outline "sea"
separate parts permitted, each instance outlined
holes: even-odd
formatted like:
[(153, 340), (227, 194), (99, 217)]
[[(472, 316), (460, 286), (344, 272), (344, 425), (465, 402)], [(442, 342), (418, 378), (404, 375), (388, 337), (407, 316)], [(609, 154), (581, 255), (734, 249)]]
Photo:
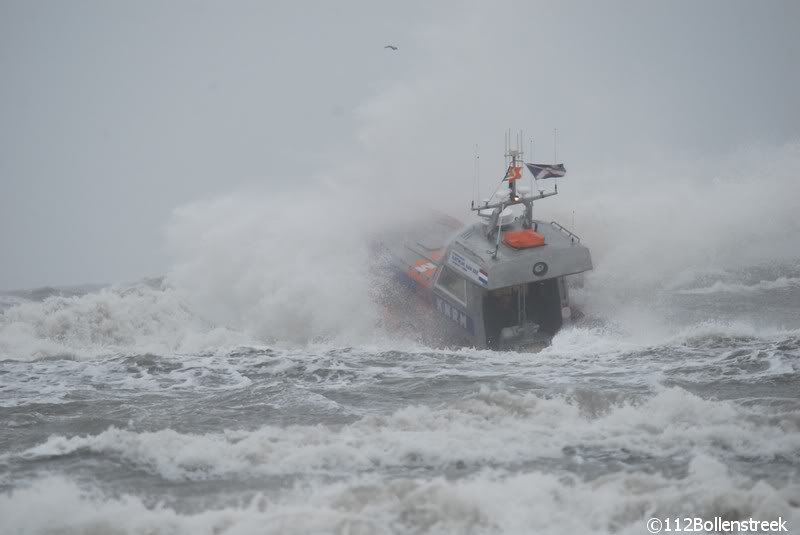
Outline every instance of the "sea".
[[(215, 291), (187, 293), (184, 277), (148, 279), (125, 285), (95, 285), (4, 292), (0, 298), (0, 534), (226, 535), (255, 534), (642, 534), (690, 525), (686, 519), (784, 521), (790, 533), (800, 533), (800, 260), (785, 259), (732, 269), (688, 270), (641, 291), (625, 291), (638, 281), (612, 284), (613, 277), (589, 275), (572, 285), (572, 300), (587, 313), (558, 333), (550, 346), (536, 353), (426, 347), (412, 337), (384, 332), (372, 311), (356, 310), (342, 293), (342, 307), (327, 311), (332, 294), (305, 308), (263, 304), (263, 294), (252, 292), (248, 317), (232, 304), (211, 314), (201, 304), (222, 299)], [(287, 302), (302, 300), (304, 284), (285, 290)], [(357, 334), (345, 332), (358, 316), (367, 321)], [(227, 296), (242, 289), (226, 283)]]

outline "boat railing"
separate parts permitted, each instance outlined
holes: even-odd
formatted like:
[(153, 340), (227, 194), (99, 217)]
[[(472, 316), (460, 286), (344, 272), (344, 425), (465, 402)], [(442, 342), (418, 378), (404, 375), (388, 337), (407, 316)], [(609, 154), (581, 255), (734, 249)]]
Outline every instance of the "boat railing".
[(551, 225), (557, 229), (567, 234), (571, 239), (573, 243), (576, 242), (580, 243), (580, 238), (575, 234), (566, 228), (555, 221), (551, 221)]

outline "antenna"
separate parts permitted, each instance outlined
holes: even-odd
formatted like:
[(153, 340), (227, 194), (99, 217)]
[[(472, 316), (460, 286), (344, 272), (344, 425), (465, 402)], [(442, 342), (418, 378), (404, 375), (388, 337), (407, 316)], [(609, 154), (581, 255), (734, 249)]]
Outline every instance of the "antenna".
[[(477, 171), (477, 163), (475, 159), (473, 162), (473, 182), (472, 189), (473, 187), (472, 196), (472, 201), (471, 203), (474, 207), (474, 201), (476, 197)], [(475, 157), (477, 157), (477, 146), (476, 144), (475, 153)]]
[[(529, 162), (534, 162), (533, 140), (531, 137), (530, 142)], [(531, 175), (531, 192), (536, 191), (536, 177), (532, 174), (534, 173), (530, 173)]]
[[(524, 133), (523, 129), (517, 132), (512, 146), (512, 129), (506, 129), (504, 138), (506, 167), (504, 176), (488, 200), (471, 207), (471, 211), (477, 211), (479, 216), (487, 219), (485, 233), (488, 239), (495, 241), (495, 251), (489, 251), (495, 259), (499, 250), (499, 240), (503, 224), (501, 215), (506, 208), (520, 204), (525, 206), (524, 214), (521, 219), (523, 228), (536, 228), (537, 223), (533, 219), (533, 202), (557, 194), (557, 184), (553, 192), (538, 191), (538, 195), (520, 195), (517, 190), (517, 180), (522, 178), (523, 161)], [(508, 189), (497, 202), (491, 203), (504, 180), (508, 182)], [(476, 180), (479, 175), (479, 162), (478, 147), (476, 144)], [(538, 189), (538, 179), (535, 173), (532, 173), (532, 184)], [(533, 154), (533, 139), (530, 139), (531, 157)], [(485, 213), (491, 209), (491, 216)], [(554, 148), (554, 156), (558, 155)], [(554, 143), (556, 134), (554, 130)]]
[(558, 162), (557, 157), (557, 128), (554, 128), (554, 158), (553, 162), (554, 164)]
[(479, 147), (477, 143), (475, 146), (475, 176), (473, 196), (473, 201), (481, 195), (480, 188), (480, 172)]

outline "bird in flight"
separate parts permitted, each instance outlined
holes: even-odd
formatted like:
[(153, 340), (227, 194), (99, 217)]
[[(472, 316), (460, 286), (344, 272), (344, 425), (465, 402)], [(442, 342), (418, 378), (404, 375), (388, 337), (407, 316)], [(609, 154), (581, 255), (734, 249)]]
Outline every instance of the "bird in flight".
[(388, 49), (390, 49), (394, 51), (398, 50), (398, 47), (397, 47), (393, 45), (387, 45), (383, 48)]

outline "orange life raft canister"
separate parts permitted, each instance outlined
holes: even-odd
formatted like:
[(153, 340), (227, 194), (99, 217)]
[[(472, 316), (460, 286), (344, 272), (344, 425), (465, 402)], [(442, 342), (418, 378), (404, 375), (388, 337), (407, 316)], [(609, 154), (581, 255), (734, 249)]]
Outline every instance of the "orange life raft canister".
[(518, 249), (537, 247), (545, 244), (544, 236), (530, 229), (515, 231), (507, 231), (504, 235), (503, 242), (512, 247)]

